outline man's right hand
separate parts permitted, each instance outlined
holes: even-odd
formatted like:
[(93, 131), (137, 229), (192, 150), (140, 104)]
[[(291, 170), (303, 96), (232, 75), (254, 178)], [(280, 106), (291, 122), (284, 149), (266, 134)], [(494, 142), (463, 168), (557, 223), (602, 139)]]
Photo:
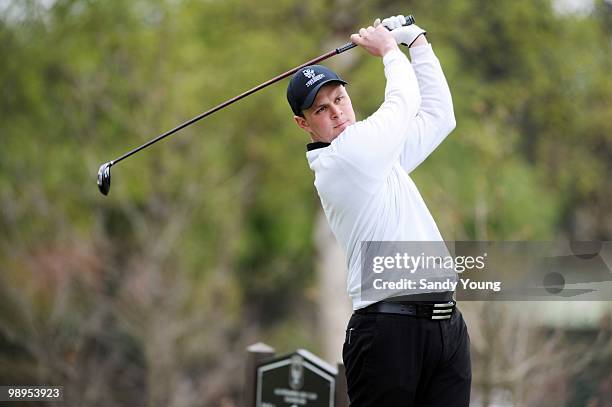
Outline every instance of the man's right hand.
[(356, 44), (363, 47), (371, 54), (375, 56), (383, 57), (390, 51), (399, 49), (395, 39), (389, 31), (381, 24), (375, 28), (371, 26), (367, 28), (361, 28), (358, 34), (351, 34), (351, 41)]

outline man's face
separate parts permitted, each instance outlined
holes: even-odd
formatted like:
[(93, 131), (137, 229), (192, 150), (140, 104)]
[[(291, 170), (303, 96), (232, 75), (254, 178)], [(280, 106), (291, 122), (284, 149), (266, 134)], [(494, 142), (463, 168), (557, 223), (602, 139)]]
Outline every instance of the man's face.
[(322, 87), (318, 92), (314, 102), (310, 108), (304, 111), (304, 117), (294, 116), (297, 125), (309, 133), (313, 141), (330, 142), (336, 138), (344, 129), (356, 121), (350, 98), (344, 86), (338, 83), (330, 83)]

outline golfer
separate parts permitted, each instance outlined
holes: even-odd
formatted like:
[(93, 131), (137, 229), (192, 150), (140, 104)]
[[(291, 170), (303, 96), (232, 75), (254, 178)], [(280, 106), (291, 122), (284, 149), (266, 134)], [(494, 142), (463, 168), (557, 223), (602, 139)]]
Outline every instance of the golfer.
[[(439, 230), (409, 174), (430, 154), (455, 127), (451, 95), (439, 62), (425, 36), (425, 31), (413, 24), (404, 28), (405, 16), (394, 16), (351, 35), (351, 40), (374, 56), (382, 58), (386, 80), (384, 101), (378, 110), (365, 120), (357, 121), (344, 81), (336, 73), (321, 65), (313, 65), (300, 70), (292, 77), (286, 92), (297, 125), (310, 135), (311, 141), (307, 146), (307, 160), (315, 175), (314, 183), (333, 233), (347, 254), (348, 270), (348, 293), (352, 300), (354, 312), (348, 324), (343, 352), (351, 406), (445, 406), (461, 407), (469, 405), (471, 378), (469, 339), (465, 323), (454, 301), (452, 291), (438, 291), (382, 298), (378, 301), (366, 301), (362, 295), (361, 242), (380, 241), (443, 241)], [(398, 43), (408, 45), (412, 62), (399, 50)]]

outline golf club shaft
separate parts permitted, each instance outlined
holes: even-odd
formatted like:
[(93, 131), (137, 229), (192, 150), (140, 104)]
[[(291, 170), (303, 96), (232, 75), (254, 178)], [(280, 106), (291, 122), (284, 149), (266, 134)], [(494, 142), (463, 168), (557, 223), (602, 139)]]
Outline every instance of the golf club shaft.
[(189, 120), (162, 134), (142, 145), (124, 154), (111, 162), (112, 164), (116, 164), (126, 158), (138, 152), (184, 128), (210, 115), (215, 112), (232, 104), (237, 101), (262, 89), (291, 75), (303, 67), (317, 63), (353, 48), (357, 45), (350, 42), (344, 45), (294, 68), (267, 81), (247, 91), (228, 100)]
[[(190, 125), (235, 102), (260, 90), (289, 76), (305, 66), (312, 65), (356, 47), (357, 45), (351, 42), (347, 43), (339, 47), (320, 56), (306, 62), (259, 85), (222, 103), (162, 134), (142, 145), (126, 153), (114, 160), (109, 162), (111, 166), (136, 153)], [(406, 26), (415, 22), (412, 16), (406, 16)]]

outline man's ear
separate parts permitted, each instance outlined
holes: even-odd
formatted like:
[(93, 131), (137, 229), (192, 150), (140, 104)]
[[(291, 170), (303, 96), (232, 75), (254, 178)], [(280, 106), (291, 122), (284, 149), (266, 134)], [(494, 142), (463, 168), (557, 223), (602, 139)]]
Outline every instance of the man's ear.
[(294, 121), (295, 121), (297, 125), (305, 131), (309, 133), (310, 133), (310, 128), (309, 124), (305, 118), (304, 117), (295, 115), (294, 117)]

